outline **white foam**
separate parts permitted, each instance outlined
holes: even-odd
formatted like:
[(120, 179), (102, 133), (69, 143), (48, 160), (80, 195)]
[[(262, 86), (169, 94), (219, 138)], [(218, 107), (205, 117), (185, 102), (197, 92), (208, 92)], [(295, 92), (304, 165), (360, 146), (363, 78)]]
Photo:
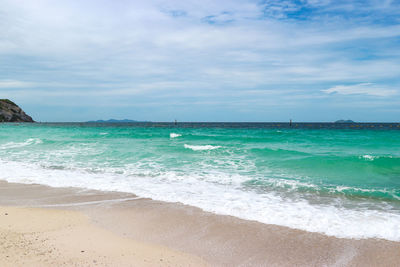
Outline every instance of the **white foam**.
[(176, 138), (182, 136), (181, 134), (174, 133), (170, 133), (170, 138)]
[[(273, 186), (273, 188), (284, 188), (289, 189), (295, 191), (296, 189), (303, 188), (312, 189), (316, 191), (322, 189), (321, 187), (315, 184), (300, 181), (296, 180), (291, 180), (283, 179), (274, 178), (270, 179), (265, 179), (265, 183), (267, 183)], [(392, 191), (385, 188), (377, 188), (369, 189), (339, 185), (333, 185), (329, 187), (327, 185), (323, 185), (332, 193), (341, 192), (345, 193), (347, 191), (367, 193), (380, 193), (387, 194), (396, 199), (400, 199), (396, 194), (394, 190)]]
[[(0, 160), (0, 178), (10, 182), (35, 183), (44, 184), (55, 187), (71, 186), (109, 191), (131, 192), (141, 197), (152, 198), (157, 200), (181, 203), (199, 207), (207, 211), (239, 217), (244, 219), (253, 220), (269, 224), (274, 224), (344, 238), (379, 238), (396, 241), (400, 241), (400, 215), (398, 210), (373, 210), (360, 206), (356, 209), (320, 204), (311, 204), (305, 200), (292, 200), (281, 196), (273, 192), (257, 193), (250, 190), (244, 190), (239, 181), (245, 181), (246, 177), (236, 174), (232, 177), (225, 173), (215, 171), (205, 176), (197, 173), (184, 174), (171, 171), (158, 172), (156, 176), (151, 172), (141, 175), (135, 175), (135, 165), (127, 166), (126, 173), (119, 174), (105, 170), (101, 173), (88, 172), (82, 169), (69, 169), (65, 170), (44, 168), (36, 164)], [(232, 184), (227, 181), (238, 181)]]
[(192, 149), (194, 151), (211, 150), (217, 149), (221, 147), (221, 146), (204, 145), (190, 145), (184, 144), (184, 147), (190, 149)]
[(377, 156), (367, 155), (363, 155), (362, 158), (366, 159), (364, 160), (373, 161), (376, 157), (377, 159)]
[(9, 142), (2, 145), (0, 145), (0, 149), (7, 149), (18, 148), (27, 146), (37, 144), (41, 144), (42, 142), (42, 140), (37, 138), (30, 138), (22, 142)]

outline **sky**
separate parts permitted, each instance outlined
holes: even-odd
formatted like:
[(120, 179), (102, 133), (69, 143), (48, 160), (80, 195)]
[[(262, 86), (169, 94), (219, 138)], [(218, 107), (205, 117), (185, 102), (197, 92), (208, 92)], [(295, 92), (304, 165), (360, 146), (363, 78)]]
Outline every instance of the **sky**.
[(282, 121), (314, 122), (347, 119), (363, 122), (400, 122), (400, 0), (285, 0), (279, 1), (259, 0), (167, 0), (130, 1), (126, 0), (0, 0), (0, 98), (9, 98), (18, 104), (37, 121), (83, 121), (109, 118), (160, 121)]

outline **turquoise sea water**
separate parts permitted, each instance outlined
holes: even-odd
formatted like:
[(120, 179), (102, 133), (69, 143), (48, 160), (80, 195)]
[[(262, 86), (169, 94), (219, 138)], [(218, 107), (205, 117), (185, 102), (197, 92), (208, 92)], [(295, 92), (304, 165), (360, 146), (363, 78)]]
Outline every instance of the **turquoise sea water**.
[(357, 126), (326, 124), (303, 124), (290, 127), (285, 124), (189, 124), (176, 126), (167, 124), (0, 124), (0, 179), (16, 182), (45, 184), (52, 186), (76, 186), (85, 188), (131, 192), (139, 196), (197, 206), (207, 211), (223, 214), (341, 237), (362, 238), (381, 238), (400, 241), (400, 133), (398, 125), (372, 125)]

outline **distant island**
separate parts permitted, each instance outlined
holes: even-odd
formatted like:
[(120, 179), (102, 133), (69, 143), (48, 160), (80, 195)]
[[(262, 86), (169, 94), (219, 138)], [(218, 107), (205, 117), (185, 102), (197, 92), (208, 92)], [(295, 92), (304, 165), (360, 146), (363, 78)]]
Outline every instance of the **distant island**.
[(335, 123), (354, 123), (354, 121), (350, 120), (339, 120), (335, 121)]
[(126, 119), (120, 120), (114, 119), (110, 119), (108, 120), (101, 120), (91, 121), (87, 121), (87, 123), (127, 123), (144, 122), (150, 122), (148, 121), (139, 121)]
[(34, 122), (34, 120), (28, 115), (16, 104), (12, 101), (8, 99), (0, 99), (0, 122)]

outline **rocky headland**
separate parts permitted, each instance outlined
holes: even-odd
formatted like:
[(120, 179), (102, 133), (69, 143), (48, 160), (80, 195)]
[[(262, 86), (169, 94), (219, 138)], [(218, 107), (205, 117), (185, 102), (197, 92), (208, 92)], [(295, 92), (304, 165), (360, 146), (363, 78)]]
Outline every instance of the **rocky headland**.
[(34, 120), (28, 115), (16, 104), (10, 100), (8, 99), (0, 99), (0, 122), (34, 122)]

